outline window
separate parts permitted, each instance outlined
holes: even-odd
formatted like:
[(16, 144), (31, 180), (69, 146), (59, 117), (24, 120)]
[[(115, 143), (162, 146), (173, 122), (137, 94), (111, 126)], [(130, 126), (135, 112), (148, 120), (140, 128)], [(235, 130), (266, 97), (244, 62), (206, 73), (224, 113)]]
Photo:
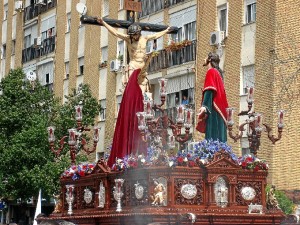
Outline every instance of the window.
[(107, 62), (108, 58), (108, 46), (104, 46), (106, 47), (102, 47), (101, 50), (101, 62)]
[(4, 8), (3, 20), (7, 20), (8, 14), (8, 4), (6, 4), (5, 3)]
[(247, 94), (247, 87), (254, 87), (255, 81), (254, 76), (255, 78), (255, 69), (254, 65), (250, 65), (242, 67), (243, 75), (243, 90), (242, 94)]
[(171, 34), (171, 39), (176, 42), (178, 42), (182, 41), (183, 37), (182, 39), (182, 28), (179, 28), (177, 34)]
[(116, 100), (117, 104), (117, 115), (118, 115), (121, 103), (122, 99), (122, 95), (117, 96), (117, 100), (116, 98), (117, 102)]
[(117, 56), (119, 60), (123, 61), (124, 59), (124, 41), (122, 40), (123, 41), (118, 41), (118, 56)]
[(71, 24), (71, 13), (68, 13), (67, 16), (67, 24), (66, 31), (67, 33), (70, 32)]
[(5, 59), (6, 57), (6, 45), (5, 43), (2, 47), (2, 58)]
[(84, 57), (82, 57), (78, 59), (79, 74), (79, 75), (83, 75), (84, 73)]
[(68, 79), (69, 79), (69, 62), (65, 62), (65, 78)]
[(30, 34), (24, 37), (24, 49), (26, 49), (30, 47), (31, 45), (31, 35)]
[(251, 1), (249, 0), (247, 1), (246, 2), (246, 11), (245, 9), (246, 15), (246, 23), (248, 23), (255, 22), (256, 20), (256, 1), (254, 0)]
[(124, 0), (119, 0), (119, 10), (120, 10), (124, 8)]
[(15, 49), (16, 41), (14, 40), (12, 40), (12, 47), (11, 54), (14, 55), (15, 53)]
[(104, 17), (109, 15), (109, 0), (104, 0), (102, 13), (103, 15), (102, 16)]
[(142, 6), (142, 12), (140, 13), (140, 17), (142, 17), (156, 12), (162, 9), (163, 9), (164, 5), (164, 1), (162, 0), (141, 0)]
[(196, 21), (189, 23), (184, 25), (184, 39), (187, 40), (195, 40), (196, 38)]
[(106, 117), (106, 99), (101, 99), (103, 100), (100, 100), (101, 109), (100, 114), (100, 119), (101, 121), (105, 121)]
[(224, 31), (226, 35), (227, 30), (228, 16), (228, 6), (229, 5), (225, 4), (219, 7), (218, 8), (218, 15), (219, 25), (219, 29), (220, 31)]
[(49, 74), (48, 72), (45, 77), (46, 81), (46, 84), (49, 84), (49, 79), (50, 81), (49, 77), (50, 79)]

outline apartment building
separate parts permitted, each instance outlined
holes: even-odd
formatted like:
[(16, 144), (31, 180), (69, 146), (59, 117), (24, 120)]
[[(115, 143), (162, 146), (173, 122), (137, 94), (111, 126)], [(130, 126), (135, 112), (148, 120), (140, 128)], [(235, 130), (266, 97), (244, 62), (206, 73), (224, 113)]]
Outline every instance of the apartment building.
[[(291, 190), (299, 190), (300, 184), (300, 164), (297, 154), (300, 150), (300, 145), (297, 141), (297, 130), (300, 123), (297, 119), (299, 97), (299, 52), (300, 32), (297, 28), (299, 2), (295, 0), (245, 0), (241, 1), (229, 0), (202, 1), (198, 0), (141, 0), (142, 12), (134, 14), (124, 9), (124, 0), (30, 0), (16, 1), (0, 0), (0, 18), (2, 18), (1, 41), (1, 59), (0, 76), (4, 77), (10, 69), (22, 66), (25, 72), (34, 71), (42, 84), (49, 88), (64, 101), (63, 96), (68, 94), (72, 88), (79, 88), (81, 83), (87, 83), (91, 86), (92, 92), (100, 101), (104, 109), (97, 120), (101, 129), (96, 158), (110, 146), (119, 107), (122, 97), (122, 89), (121, 80), (123, 67), (128, 61), (126, 46), (123, 40), (115, 38), (103, 27), (92, 25), (82, 25), (76, 7), (78, 1), (87, 5), (87, 15), (105, 17), (123, 20), (129, 20), (135, 17), (141, 22), (176, 26), (180, 28), (178, 34), (168, 35), (148, 43), (147, 52), (158, 51), (158, 55), (151, 59), (148, 75), (155, 103), (160, 101), (158, 78), (168, 78), (166, 109), (171, 117), (176, 115), (175, 107), (185, 98), (189, 101), (188, 107), (198, 110), (201, 99), (201, 89), (206, 71), (202, 66), (203, 60), (209, 51), (217, 51), (221, 57), (221, 66), (225, 72), (224, 80), (230, 106), (235, 107), (238, 112), (246, 108), (247, 85), (255, 88), (255, 111), (263, 113), (265, 122), (273, 128), (273, 134), (277, 136), (277, 110), (286, 109), (283, 138), (274, 145), (268, 140), (266, 132), (262, 134), (258, 157), (267, 160), (270, 165), (270, 183), (276, 184), (278, 189)], [(229, 141), (238, 155), (249, 153), (249, 144), (245, 133), (241, 141), (236, 143)], [(195, 141), (203, 138), (197, 131), (192, 135)], [(237, 125), (247, 118), (238, 118), (236, 113), (234, 118)], [(177, 48), (175, 43), (184, 43), (185, 39), (190, 41), (183, 46)], [(150, 32), (143, 32), (144, 36)], [(171, 45), (176, 46), (170, 50)]]

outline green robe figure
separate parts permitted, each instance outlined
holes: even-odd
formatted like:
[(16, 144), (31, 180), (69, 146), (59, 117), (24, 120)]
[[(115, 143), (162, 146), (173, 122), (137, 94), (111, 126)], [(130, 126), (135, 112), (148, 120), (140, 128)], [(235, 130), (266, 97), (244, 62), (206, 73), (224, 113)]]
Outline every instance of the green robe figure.
[(227, 113), (226, 108), (228, 108), (228, 104), (224, 87), (222, 72), (218, 65), (220, 61), (219, 56), (215, 53), (209, 53), (203, 65), (208, 67), (205, 79), (202, 97), (202, 102), (198, 117), (199, 121), (196, 129), (201, 132), (205, 134), (205, 139), (209, 139), (218, 140), (222, 142), (227, 142)]

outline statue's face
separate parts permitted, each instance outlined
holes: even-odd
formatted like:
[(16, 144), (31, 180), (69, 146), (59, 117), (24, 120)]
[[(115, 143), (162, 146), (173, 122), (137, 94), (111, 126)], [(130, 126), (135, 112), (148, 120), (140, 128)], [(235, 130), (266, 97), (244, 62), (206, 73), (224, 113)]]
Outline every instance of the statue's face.
[(138, 41), (141, 35), (140, 33), (135, 33), (137, 34), (134, 34), (131, 36), (133, 40)]

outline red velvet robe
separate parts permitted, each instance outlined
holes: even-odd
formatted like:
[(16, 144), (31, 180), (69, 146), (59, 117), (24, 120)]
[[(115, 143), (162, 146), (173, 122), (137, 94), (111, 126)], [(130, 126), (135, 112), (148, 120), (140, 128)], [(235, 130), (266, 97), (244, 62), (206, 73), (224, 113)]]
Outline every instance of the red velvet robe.
[(205, 132), (207, 139), (218, 139), (223, 142), (227, 141), (227, 130), (226, 132), (227, 113), (226, 108), (228, 108), (228, 104), (222, 78), (218, 70), (212, 68), (207, 71), (205, 80), (204, 85), (202, 101), (202, 106), (205, 106), (207, 109), (208, 118), (199, 123), (198, 122), (197, 130), (201, 132)]
[(143, 95), (139, 85), (137, 81), (141, 69), (135, 69), (131, 75), (124, 91), (123, 97), (121, 102), (116, 125), (113, 140), (112, 147), (108, 163), (110, 167), (114, 164), (117, 158), (122, 158), (127, 155), (134, 154), (138, 152), (140, 154), (144, 153), (146, 156), (146, 144), (142, 141), (140, 133), (138, 129), (138, 119), (135, 113), (144, 111), (143, 100)]

